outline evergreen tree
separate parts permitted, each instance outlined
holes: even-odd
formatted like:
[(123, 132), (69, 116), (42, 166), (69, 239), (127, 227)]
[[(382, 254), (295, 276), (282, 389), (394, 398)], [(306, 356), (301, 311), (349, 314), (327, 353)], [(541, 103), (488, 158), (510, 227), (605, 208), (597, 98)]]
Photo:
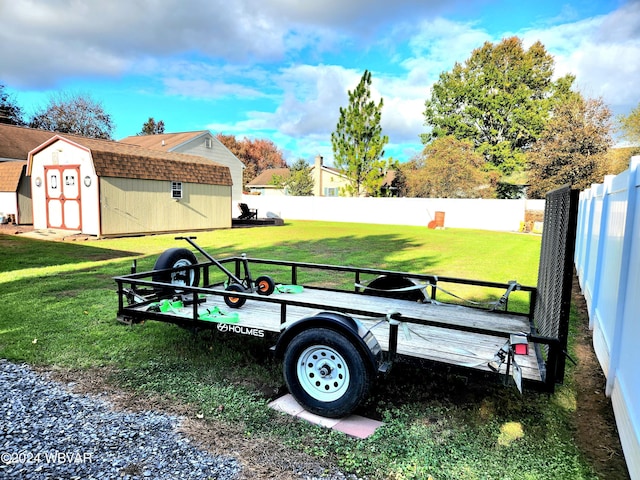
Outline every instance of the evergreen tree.
[(5, 86), (0, 83), (0, 123), (16, 125), (24, 125), (23, 116), (23, 111), (9, 94), (5, 90)]
[(388, 137), (382, 135), (381, 120), (382, 98), (377, 105), (370, 97), (371, 73), (366, 70), (354, 91), (349, 91), (349, 105), (345, 108), (341, 107), (336, 131), (332, 133), (331, 138), (335, 166), (351, 180), (346, 189), (346, 193), (353, 196), (358, 196), (363, 194), (377, 195), (389, 165), (382, 158), (384, 154), (384, 147), (388, 141)]
[(285, 179), (283, 183), (286, 189), (288, 195), (297, 196), (309, 196), (313, 195), (314, 182), (311, 173), (311, 166), (303, 159), (299, 159), (290, 167), (290, 176)]
[(142, 131), (137, 135), (150, 135), (163, 134), (165, 131), (165, 126), (163, 121), (161, 120), (157, 122), (155, 120), (153, 117), (149, 117), (148, 121), (143, 124)]

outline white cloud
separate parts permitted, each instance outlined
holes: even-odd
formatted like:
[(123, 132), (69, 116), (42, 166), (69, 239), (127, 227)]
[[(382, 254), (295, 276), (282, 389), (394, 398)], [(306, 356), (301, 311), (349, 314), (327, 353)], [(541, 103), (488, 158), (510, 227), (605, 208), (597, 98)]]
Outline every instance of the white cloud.
[(640, 76), (640, 64), (637, 60), (640, 56), (640, 2), (630, 2), (612, 13), (575, 22), (558, 25), (544, 30), (529, 30), (522, 33), (527, 42), (541, 41), (549, 53), (554, 55), (556, 63), (556, 75), (560, 76), (569, 73), (576, 76), (576, 85), (583, 95), (590, 97), (601, 97), (614, 111), (626, 113), (640, 102), (637, 80)]

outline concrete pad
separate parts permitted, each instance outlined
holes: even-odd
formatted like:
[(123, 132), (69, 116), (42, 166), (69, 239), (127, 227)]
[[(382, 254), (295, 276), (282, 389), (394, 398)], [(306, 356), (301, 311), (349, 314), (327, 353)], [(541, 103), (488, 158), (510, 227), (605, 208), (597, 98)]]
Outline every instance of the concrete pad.
[(383, 425), (382, 422), (355, 415), (351, 415), (347, 417), (339, 419), (333, 419), (320, 416), (307, 411), (297, 402), (291, 394), (287, 394), (269, 403), (269, 407), (273, 409), (307, 421), (313, 424), (339, 431), (353, 437), (363, 439), (367, 438), (374, 433), (377, 428)]
[(340, 431), (350, 436), (363, 439), (367, 438), (375, 432), (377, 428), (383, 425), (383, 423), (379, 421), (355, 415), (351, 415), (351, 416), (344, 418), (333, 427), (334, 430)]
[(342, 420), (340, 419), (336, 419), (323, 417), (312, 413), (307, 411), (303, 409), (302, 412), (295, 416), (299, 418), (306, 420), (311, 423), (322, 426), (326, 428), (332, 428)]
[(23, 236), (35, 239), (43, 240), (56, 241), (64, 241), (79, 236), (81, 233), (81, 231), (72, 230), (52, 229), (41, 229), (39, 230), (33, 230), (22, 234)]
[(304, 408), (298, 404), (298, 403), (291, 394), (287, 394), (271, 402), (268, 406), (275, 410), (283, 412), (288, 414), (292, 416), (296, 416), (300, 413), (304, 411)]

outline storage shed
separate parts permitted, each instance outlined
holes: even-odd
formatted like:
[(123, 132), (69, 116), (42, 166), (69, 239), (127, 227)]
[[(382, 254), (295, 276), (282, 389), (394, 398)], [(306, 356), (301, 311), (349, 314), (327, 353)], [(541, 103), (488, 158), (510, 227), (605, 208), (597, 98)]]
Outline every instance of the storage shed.
[(55, 135), (53, 132), (0, 123), (0, 212), (6, 216), (11, 215), (17, 224), (29, 224), (33, 223), (32, 214), (32, 205), (30, 195), (30, 184), (29, 179), (24, 177), (26, 169), (26, 160), (30, 151)]
[(26, 161), (7, 161), (5, 162), (0, 162), (0, 216), (2, 221), (6, 223), (11, 221), (17, 224), (30, 224), (32, 221), (32, 207), (30, 187), (30, 181), (25, 177)]
[(31, 178), (34, 229), (50, 228), (70, 230), (101, 237), (221, 228), (231, 227), (231, 197), (232, 179), (228, 168), (199, 156), (159, 151), (116, 142), (63, 135), (56, 135), (29, 153), (27, 173)]
[(217, 137), (207, 130), (199, 131), (130, 136), (120, 140), (121, 143), (131, 144), (155, 150), (202, 156), (229, 168), (233, 182), (232, 193), (233, 205), (242, 202), (243, 171), (245, 167), (242, 161), (238, 158), (219, 141)]

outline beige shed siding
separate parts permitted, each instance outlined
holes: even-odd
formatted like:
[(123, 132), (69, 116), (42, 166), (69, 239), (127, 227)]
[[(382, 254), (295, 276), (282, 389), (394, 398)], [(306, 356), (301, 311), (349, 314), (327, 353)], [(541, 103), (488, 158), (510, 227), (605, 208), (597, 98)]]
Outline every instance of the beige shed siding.
[(170, 197), (170, 182), (159, 180), (143, 180), (109, 177), (100, 177), (101, 235), (105, 236), (167, 231), (182, 231), (231, 227), (231, 205), (230, 186), (187, 183), (183, 183), (183, 198), (177, 202)]
[(176, 148), (172, 151), (205, 157), (229, 168), (231, 176), (233, 180), (232, 195), (234, 204), (238, 203), (242, 201), (242, 193), (243, 163), (236, 157), (214, 137), (210, 137), (211, 139), (212, 148), (207, 148), (206, 143), (205, 136), (201, 136)]

